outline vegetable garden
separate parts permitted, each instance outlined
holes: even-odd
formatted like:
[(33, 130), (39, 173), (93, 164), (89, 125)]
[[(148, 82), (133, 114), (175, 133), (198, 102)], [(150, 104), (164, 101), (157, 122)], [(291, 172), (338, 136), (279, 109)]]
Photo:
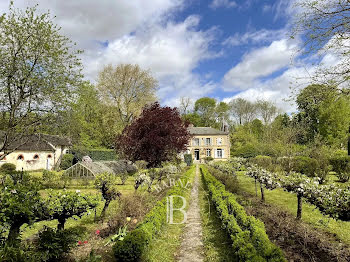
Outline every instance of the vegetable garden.
[[(93, 179), (84, 180), (64, 178), (64, 172), (38, 173), (25, 173), (8, 170), (1, 176), (1, 245), (0, 254), (2, 261), (94, 261), (158, 261), (156, 254), (158, 249), (167, 260), (176, 260), (176, 251), (180, 246), (184, 226), (168, 224), (167, 197), (174, 195), (189, 199), (195, 168), (168, 164), (160, 168), (145, 169), (144, 163), (137, 163), (138, 171), (131, 173), (127, 176), (105, 173), (99, 174)], [(349, 248), (350, 240), (346, 232), (350, 232), (349, 219), (349, 186), (334, 183), (320, 184), (319, 178), (311, 178), (297, 172), (271, 172), (253, 162), (242, 159), (234, 159), (227, 162), (212, 162), (200, 166), (203, 191), (213, 207), (212, 215), (217, 217), (217, 226), (222, 227), (224, 231), (213, 233), (228, 239), (220, 248), (230, 254), (230, 261), (287, 261), (293, 257), (288, 250), (301, 248), (295, 243), (287, 243), (278, 236), (280, 228), (272, 227), (266, 213), (284, 209), (284, 219), (288, 219), (297, 227), (311, 230), (317, 228), (319, 236), (311, 236), (316, 238), (331, 233), (337, 237), (322, 240), (327, 247), (306, 243), (309, 250), (300, 251), (297, 261), (305, 261), (304, 253), (318, 261), (318, 252), (332, 261), (348, 261), (344, 259), (350, 254)], [(209, 252), (211, 243), (205, 241), (203, 253)], [(174, 201), (174, 206), (181, 206), (181, 198)], [(181, 179), (182, 186), (175, 184), (176, 179)], [(170, 239), (166, 232), (174, 232)], [(165, 243), (175, 241), (172, 247)], [(155, 244), (161, 240), (166, 244)], [(208, 225), (203, 225), (205, 231)], [(283, 232), (287, 235), (291, 232)]]

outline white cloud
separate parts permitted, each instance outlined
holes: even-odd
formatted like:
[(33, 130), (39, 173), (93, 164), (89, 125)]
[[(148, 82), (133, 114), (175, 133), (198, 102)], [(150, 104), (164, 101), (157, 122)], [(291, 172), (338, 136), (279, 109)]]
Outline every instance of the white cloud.
[(284, 68), (290, 64), (291, 60), (290, 60), (296, 46), (296, 44), (283, 39), (278, 41), (274, 41), (268, 46), (256, 49), (244, 55), (241, 62), (235, 66), (228, 72), (224, 75), (224, 88), (226, 91), (235, 90), (244, 90), (252, 87), (259, 78), (268, 76), (275, 72)]
[(161, 78), (166, 76), (183, 74), (185, 72), (189, 72), (197, 66), (198, 62), (204, 59), (209, 58), (213, 55), (208, 50), (209, 44), (214, 38), (215, 30), (203, 31), (197, 31), (196, 28), (200, 19), (196, 16), (190, 16), (184, 22), (176, 24), (172, 22), (167, 23), (165, 26), (155, 25), (144, 30), (137, 31), (133, 34), (126, 35), (109, 43), (108, 47), (99, 54), (92, 53), (90, 59), (91, 64), (87, 65), (88, 75), (95, 75), (102, 65), (110, 63), (114, 64), (125, 63), (137, 63), (142, 67), (151, 69), (157, 77)]
[[(281, 74), (273, 78), (265, 80), (258, 80), (254, 82), (254, 85), (232, 97), (228, 97), (223, 100), (228, 103), (232, 99), (240, 97), (252, 101), (263, 98), (274, 103), (285, 112), (291, 113), (297, 110), (294, 101), (295, 96), (298, 92), (301, 89), (313, 82), (312, 76), (320, 69), (317, 65), (306, 63), (305, 60), (299, 60)], [(340, 62), (338, 58), (332, 54), (328, 54), (321, 60), (322, 67), (327, 67), (336, 65)]]
[(249, 88), (232, 97), (229, 97), (223, 100), (227, 102), (233, 99), (240, 97), (246, 99), (250, 101), (255, 101), (259, 99), (264, 99), (273, 102), (281, 109), (285, 112), (291, 113), (296, 111), (296, 107), (291, 96), (300, 89), (304, 87), (309, 84), (308, 73), (314, 70), (314, 68), (294, 67), (287, 70), (276, 78), (271, 79), (263, 81), (257, 81), (254, 87)]
[(286, 36), (286, 32), (284, 29), (276, 30), (260, 29), (262, 30), (253, 31), (249, 31), (243, 34), (236, 33), (232, 36), (231, 36), (224, 40), (222, 44), (226, 46), (237, 46), (245, 44), (251, 44), (249, 43), (256, 44), (260, 44), (268, 42), (272, 42), (273, 40), (277, 40), (282, 38)]
[(103, 65), (110, 64), (116, 65), (120, 63), (127, 63), (138, 64), (145, 69), (150, 69), (154, 76), (159, 80), (160, 86), (158, 96), (165, 104), (174, 105), (176, 100), (175, 97), (187, 96), (195, 99), (213, 90), (213, 84), (204, 78), (191, 72), (198, 66), (199, 62), (216, 56), (217, 54), (209, 52), (210, 43), (214, 40), (216, 32), (214, 28), (207, 31), (196, 30), (199, 22), (199, 17), (195, 16), (191, 16), (181, 23), (169, 22), (165, 25), (156, 24), (117, 39), (109, 43), (108, 47), (100, 51), (100, 53), (93, 52), (85, 54), (86, 75), (93, 79), (101, 69)]
[[(43, 0), (16, 0), (15, 6), (21, 8), (39, 3), (39, 11), (45, 11), (50, 10), (51, 14), (55, 17), (54, 22), (62, 27), (62, 32), (77, 42), (78, 47), (85, 50), (83, 57), (84, 73), (87, 79), (95, 81), (99, 70), (105, 65), (110, 63), (114, 65), (121, 63), (139, 64), (143, 69), (150, 69), (153, 75), (159, 80), (160, 86), (158, 97), (162, 99), (162, 103), (174, 103), (176, 97), (183, 95), (195, 98), (213, 90), (214, 84), (204, 77), (193, 73), (193, 71), (203, 59), (209, 59), (218, 55), (210, 52), (210, 44), (214, 40), (215, 28), (205, 31), (198, 30), (199, 17), (191, 16), (181, 22), (174, 22), (173, 15), (185, 5), (185, 0), (135, 0), (129, 1), (103, 0), (99, 1), (87, 0), (64, 1), (58, 0), (49, 1)], [(0, 12), (7, 10), (8, 4), (0, 6)], [(103, 42), (108, 43), (104, 47)]]
[(215, 9), (222, 7), (227, 8), (232, 8), (237, 6), (237, 3), (235, 1), (225, 0), (213, 0), (211, 4), (209, 6), (210, 8)]
[(142, 0), (122, 1), (101, 0), (97, 1), (89, 0), (79, 0), (69, 1), (55, 0), (51, 1), (43, 0), (16, 0), (14, 6), (22, 8), (39, 4), (39, 11), (45, 11), (50, 10), (51, 13), (56, 16), (55, 22), (60, 25), (65, 33), (80, 44), (86, 46), (85, 40), (89, 42), (95, 40), (104, 41), (118, 38), (135, 30), (147, 22), (148, 23), (152, 20), (160, 19), (172, 9), (181, 7), (183, 0), (150, 0), (146, 1)]

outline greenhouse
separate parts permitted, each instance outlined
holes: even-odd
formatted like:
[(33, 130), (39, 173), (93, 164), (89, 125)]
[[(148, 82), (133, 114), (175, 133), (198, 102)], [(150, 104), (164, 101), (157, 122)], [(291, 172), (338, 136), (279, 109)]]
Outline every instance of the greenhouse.
[(117, 161), (106, 161), (86, 162), (82, 161), (77, 163), (66, 170), (65, 169), (65, 173), (68, 177), (75, 178), (93, 178), (97, 175), (103, 173), (108, 173), (117, 175), (126, 172), (131, 174), (136, 172), (137, 170), (136, 166), (129, 161), (123, 160)]

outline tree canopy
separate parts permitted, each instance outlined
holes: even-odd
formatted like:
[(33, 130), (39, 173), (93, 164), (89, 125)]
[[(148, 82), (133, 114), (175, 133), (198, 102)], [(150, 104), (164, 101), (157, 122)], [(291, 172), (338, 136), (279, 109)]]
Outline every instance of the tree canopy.
[(141, 69), (138, 65), (125, 64), (121, 64), (115, 67), (111, 65), (106, 66), (100, 71), (97, 86), (101, 96), (106, 103), (115, 107), (117, 111), (118, 117), (124, 127), (131, 123), (141, 112), (144, 106), (156, 101), (156, 97), (155, 93), (158, 87), (156, 79), (152, 77), (149, 71)]
[(148, 162), (148, 167), (156, 167), (160, 166), (162, 162), (171, 160), (186, 149), (186, 146), (189, 140), (190, 135), (187, 129), (188, 125), (182, 120), (178, 111), (176, 108), (166, 107), (161, 107), (159, 103), (156, 102), (144, 108), (139, 118), (135, 119), (130, 125), (126, 127), (121, 135), (117, 137), (116, 146), (117, 150), (127, 159), (133, 161), (143, 160)]
[(49, 13), (37, 14), (36, 6), (23, 10), (15, 9), (12, 2), (8, 13), (0, 17), (0, 106), (2, 113), (0, 117), (1, 129), (4, 133), (4, 143), (0, 145), (0, 152), (5, 151), (9, 144), (21, 138), (21, 134), (33, 132), (40, 128), (48, 118), (52, 119), (56, 112), (66, 107), (77, 84), (81, 79), (81, 62), (77, 55), (80, 53), (71, 41), (60, 33), (60, 28), (53, 23)]

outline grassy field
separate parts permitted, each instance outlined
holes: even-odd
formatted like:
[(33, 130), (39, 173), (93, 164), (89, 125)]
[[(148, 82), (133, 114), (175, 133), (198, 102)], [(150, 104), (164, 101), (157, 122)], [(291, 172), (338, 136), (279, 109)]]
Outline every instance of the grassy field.
[[(319, 228), (336, 235), (340, 240), (349, 245), (350, 245), (350, 222), (338, 221), (323, 215), (320, 212), (316, 207), (305, 202), (303, 202), (303, 207), (302, 220), (310, 224), (316, 228)], [(286, 192), (281, 189), (277, 189), (270, 191), (265, 189), (265, 198), (267, 203), (272, 204), (287, 211), (296, 216), (297, 208), (297, 199), (296, 194)], [(237, 172), (238, 177), (239, 181), (239, 186), (240, 190), (247, 192), (255, 196), (255, 191), (254, 180), (243, 173), (245, 172)]]

